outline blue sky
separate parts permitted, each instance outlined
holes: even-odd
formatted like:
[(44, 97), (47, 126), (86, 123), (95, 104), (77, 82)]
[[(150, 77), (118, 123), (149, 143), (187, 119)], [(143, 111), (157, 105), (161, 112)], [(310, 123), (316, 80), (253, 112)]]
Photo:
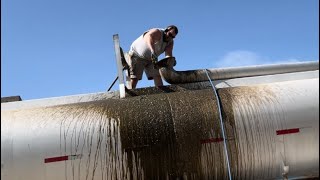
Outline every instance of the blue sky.
[[(120, 44), (126, 52), (130, 45), (143, 31), (155, 27), (163, 28), (171, 24), (178, 25), (179, 33), (175, 40), (174, 55), (177, 61), (176, 71), (195, 69), (229, 67), (288, 62), (319, 60), (319, 0), (266, 0), (262, 1), (250, 0), (233, 1), (229, 0), (181, 1), (162, 0), (157, 2), (142, 0), (131, 1), (116, 0), (1, 0), (1, 97), (19, 95), (25, 100), (99, 92), (106, 91), (117, 75), (114, 47), (112, 38), (113, 34), (119, 34)], [(138, 84), (138, 88), (143, 87), (153, 86), (153, 81), (148, 81), (145, 76)], [(112, 90), (118, 90), (117, 83)]]

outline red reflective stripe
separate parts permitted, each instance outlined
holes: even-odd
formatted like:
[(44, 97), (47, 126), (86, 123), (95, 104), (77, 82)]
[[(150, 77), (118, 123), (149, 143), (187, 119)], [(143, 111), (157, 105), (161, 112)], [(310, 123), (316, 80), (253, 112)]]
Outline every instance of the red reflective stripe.
[(62, 156), (58, 157), (47, 158), (43, 161), (46, 163), (50, 163), (52, 162), (63, 161), (68, 160), (68, 156)]
[(219, 142), (223, 141), (223, 138), (211, 138), (209, 139), (204, 139), (200, 141), (201, 143), (202, 144), (206, 143)]
[(276, 133), (278, 135), (288, 134), (295, 133), (299, 133), (300, 131), (300, 129), (298, 128), (295, 128), (291, 129), (277, 130)]

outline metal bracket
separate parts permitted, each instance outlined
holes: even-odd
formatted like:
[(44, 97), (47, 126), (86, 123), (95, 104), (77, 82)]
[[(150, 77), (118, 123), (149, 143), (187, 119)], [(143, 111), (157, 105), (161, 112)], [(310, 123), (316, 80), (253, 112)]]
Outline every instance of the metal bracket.
[(116, 35), (113, 35), (113, 38), (115, 51), (117, 66), (118, 77), (119, 83), (120, 98), (124, 98), (125, 96), (125, 87), (124, 80), (123, 67), (121, 59), (121, 55), (120, 48), (119, 38), (118, 34), (114, 34)]

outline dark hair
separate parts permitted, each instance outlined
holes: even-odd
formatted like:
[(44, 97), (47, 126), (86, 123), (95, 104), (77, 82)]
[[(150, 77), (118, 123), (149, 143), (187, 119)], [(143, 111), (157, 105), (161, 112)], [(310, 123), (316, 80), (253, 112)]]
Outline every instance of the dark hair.
[(176, 34), (178, 34), (178, 28), (174, 25), (169, 25), (165, 30), (165, 32), (169, 31), (170, 29), (174, 29)]

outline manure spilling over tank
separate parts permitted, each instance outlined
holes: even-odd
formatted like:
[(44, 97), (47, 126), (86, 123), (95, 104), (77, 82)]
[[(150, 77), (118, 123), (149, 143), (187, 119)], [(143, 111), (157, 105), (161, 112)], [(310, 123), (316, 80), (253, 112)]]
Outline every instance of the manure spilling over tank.
[[(119, 91), (107, 92), (1, 103), (1, 178), (6, 180), (29, 179), (35, 180), (78, 179), (97, 179), (101, 180), (122, 179), (230, 179), (228, 171), (233, 179), (306, 179), (319, 177), (319, 62), (302, 62), (301, 63), (266, 65), (231, 68), (184, 71), (176, 71), (171, 68), (161, 68), (161, 76), (172, 85), (157, 88), (153, 87), (127, 90), (125, 98), (119, 98)], [(213, 80), (213, 88), (205, 73)], [(215, 95), (214, 88), (219, 98)]]

